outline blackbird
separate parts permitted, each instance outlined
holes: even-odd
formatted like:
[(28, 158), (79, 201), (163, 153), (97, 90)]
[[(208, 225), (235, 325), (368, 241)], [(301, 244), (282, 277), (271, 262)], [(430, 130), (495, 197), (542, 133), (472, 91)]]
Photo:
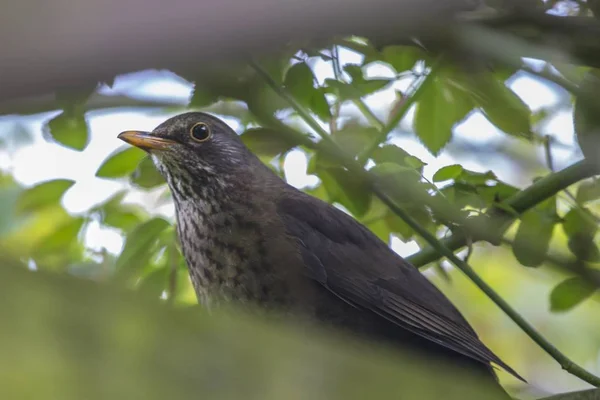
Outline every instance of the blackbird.
[(449, 360), (455, 365), (473, 370), (500, 388), (492, 364), (498, 365), (518, 378), (523, 379), (482, 343), (473, 329), (447, 298), (414, 267), (394, 252), (367, 228), (342, 211), (287, 184), (247, 148), (237, 134), (221, 120), (205, 113), (189, 112), (168, 119), (152, 132), (126, 131), (119, 134), (119, 138), (148, 152), (169, 185), (174, 201), (179, 239), (199, 301), (206, 305), (227, 301), (246, 303), (292, 315), (296, 315), (345, 330), (361, 337), (392, 343), (430, 357)]

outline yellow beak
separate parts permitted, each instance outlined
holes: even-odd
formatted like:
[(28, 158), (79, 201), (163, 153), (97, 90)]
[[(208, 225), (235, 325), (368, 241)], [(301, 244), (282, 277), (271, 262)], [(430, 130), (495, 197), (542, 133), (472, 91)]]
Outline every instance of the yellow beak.
[(127, 143), (146, 151), (166, 149), (176, 143), (175, 141), (168, 139), (156, 136), (152, 134), (147, 132), (137, 131), (126, 131), (119, 134), (118, 138), (126, 142)]

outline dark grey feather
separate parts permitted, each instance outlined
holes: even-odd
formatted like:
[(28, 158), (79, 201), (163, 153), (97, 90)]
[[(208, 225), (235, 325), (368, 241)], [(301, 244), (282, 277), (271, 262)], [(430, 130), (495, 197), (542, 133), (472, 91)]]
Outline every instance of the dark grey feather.
[(367, 229), (345, 213), (320, 200), (291, 189), (278, 201), (278, 211), (285, 225), (288, 234), (298, 240), (303, 258), (311, 276), (333, 293), (353, 305), (373, 312), (400, 327), (482, 363), (495, 363), (523, 381), (516, 372), (500, 359), (481, 342), (474, 331), (458, 311), (435, 286)]

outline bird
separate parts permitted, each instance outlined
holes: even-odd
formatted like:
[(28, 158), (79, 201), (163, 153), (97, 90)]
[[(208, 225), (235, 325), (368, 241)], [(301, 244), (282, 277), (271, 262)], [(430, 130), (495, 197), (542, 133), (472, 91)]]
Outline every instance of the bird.
[(415, 350), (424, 355), (446, 360), (491, 379), (499, 387), (494, 365), (525, 381), (520, 375), (483, 344), (472, 327), (453, 304), (420, 272), (353, 217), (336, 207), (291, 186), (247, 148), (237, 133), (218, 117), (202, 112), (187, 112), (169, 118), (150, 132), (131, 130), (120, 132), (118, 138), (147, 152), (166, 181), (173, 197), (178, 238), (199, 303), (208, 307), (229, 302), (252, 305), (334, 327), (359, 337)]

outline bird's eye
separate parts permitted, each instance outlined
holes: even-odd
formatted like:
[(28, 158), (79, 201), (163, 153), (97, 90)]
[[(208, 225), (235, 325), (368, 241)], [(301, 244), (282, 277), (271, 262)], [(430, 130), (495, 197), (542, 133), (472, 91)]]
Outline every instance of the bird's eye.
[(207, 140), (211, 137), (211, 131), (207, 124), (201, 122), (194, 125), (193, 125), (190, 131), (191, 138), (198, 142), (203, 142)]

